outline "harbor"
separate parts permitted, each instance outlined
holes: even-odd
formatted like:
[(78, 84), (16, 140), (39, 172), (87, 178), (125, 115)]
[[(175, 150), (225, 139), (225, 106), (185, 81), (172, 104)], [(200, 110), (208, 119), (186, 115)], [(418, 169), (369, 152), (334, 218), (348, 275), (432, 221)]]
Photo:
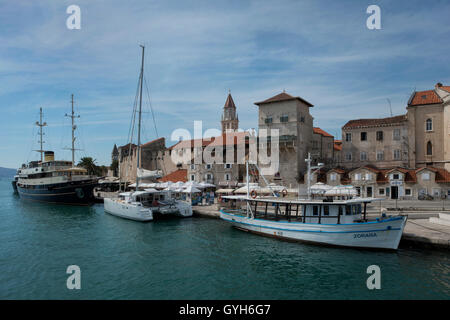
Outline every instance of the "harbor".
[[(0, 247), (1, 290), (0, 299), (193, 299), (197, 300), (222, 299), (439, 299), (449, 296), (448, 275), (449, 256), (446, 251), (400, 247), (397, 252), (370, 251), (355, 249), (319, 247), (315, 245), (292, 243), (254, 235), (237, 230), (220, 220), (197, 217), (167, 220), (142, 224), (105, 214), (100, 203), (89, 207), (32, 204), (21, 200), (11, 192), (9, 181), (2, 179), (0, 183), (0, 198), (4, 207), (0, 229), (0, 241), (10, 245)], [(366, 290), (366, 267), (371, 264), (378, 264), (382, 271), (383, 290)], [(82, 290), (66, 290), (66, 266), (78, 264), (82, 271)]]

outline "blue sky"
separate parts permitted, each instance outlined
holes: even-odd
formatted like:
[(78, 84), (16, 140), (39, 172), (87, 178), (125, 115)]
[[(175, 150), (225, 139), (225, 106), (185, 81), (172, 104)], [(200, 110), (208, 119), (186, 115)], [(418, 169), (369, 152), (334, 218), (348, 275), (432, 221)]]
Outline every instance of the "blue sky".
[[(191, 1), (108, 1), (98, 0), (0, 1), (0, 139), (0, 166), (14, 168), (27, 161), (37, 159), (37, 128), (32, 124), (38, 119), (39, 107), (43, 107), (46, 121), (46, 149), (54, 150), (58, 159), (70, 159), (70, 152), (62, 149), (70, 144), (70, 125), (64, 114), (70, 111), (70, 94), (75, 93), (76, 111), (80, 114), (77, 146), (82, 149), (76, 156), (92, 156), (100, 164), (109, 165), (112, 146), (126, 143), (138, 77), (140, 60), (140, 42), (146, 45), (146, 75), (159, 135), (166, 137), (166, 145), (171, 146), (170, 135), (175, 128), (185, 128), (193, 132), (193, 120), (203, 120), (203, 128), (220, 128), (220, 116), (229, 88), (237, 105), (241, 129), (257, 128), (257, 108), (253, 103), (270, 97), (283, 91), (304, 98), (315, 105), (311, 110), (315, 124), (339, 138), (342, 125), (350, 119), (390, 116), (387, 98), (391, 100), (394, 116), (403, 113), (411, 91), (432, 89), (436, 82), (450, 84), (450, 25), (448, 21), (450, 6), (448, 1), (226, 1), (201, 0)], [(368, 30), (366, 26), (366, 7), (375, 3), (381, 7), (381, 30)], [(66, 25), (66, 9), (71, 3), (81, 7), (81, 30), (67, 30)], [(144, 116), (144, 141), (156, 139), (148, 104)]]

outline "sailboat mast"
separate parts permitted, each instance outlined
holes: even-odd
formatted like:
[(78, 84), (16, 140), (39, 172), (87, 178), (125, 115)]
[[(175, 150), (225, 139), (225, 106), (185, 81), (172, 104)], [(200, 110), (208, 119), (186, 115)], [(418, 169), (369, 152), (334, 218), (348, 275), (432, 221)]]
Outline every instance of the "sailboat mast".
[(41, 164), (43, 161), (43, 152), (44, 154), (43, 145), (44, 141), (43, 140), (43, 127), (47, 125), (45, 122), (43, 124), (42, 120), (43, 116), (42, 107), (40, 109), (40, 121), (35, 123), (37, 124), (35, 125), (39, 126), (40, 130), (39, 128), (40, 142), (39, 140), (40, 146), (40, 150), (36, 150), (41, 153)]
[(138, 190), (138, 186), (139, 182), (138, 173), (140, 168), (141, 162), (140, 160), (141, 156), (141, 125), (142, 103), (142, 92), (143, 88), (144, 66), (144, 58), (145, 46), (141, 45), (142, 51), (141, 71), (140, 78), (139, 110), (138, 123), (138, 135), (137, 156), (137, 160), (136, 181), (136, 191)]
[(75, 139), (76, 141), (75, 133), (76, 127), (74, 119), (80, 117), (79, 115), (75, 115), (74, 110), (74, 96), (72, 93), (71, 98), (71, 115), (65, 114), (66, 117), (70, 117), (71, 119), (72, 139), (72, 146), (70, 149), (72, 152), (72, 166), (75, 166)]

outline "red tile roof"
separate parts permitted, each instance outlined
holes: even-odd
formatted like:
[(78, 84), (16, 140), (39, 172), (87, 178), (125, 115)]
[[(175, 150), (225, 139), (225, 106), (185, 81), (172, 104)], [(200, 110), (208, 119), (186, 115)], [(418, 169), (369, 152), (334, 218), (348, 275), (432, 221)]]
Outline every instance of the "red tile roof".
[(322, 136), (329, 137), (335, 137), (318, 127), (314, 127), (313, 130), (313, 132), (317, 134), (321, 134)]
[(172, 150), (173, 149), (188, 148), (192, 148), (198, 146), (196, 145), (204, 147), (212, 143), (215, 138), (213, 137), (210, 138), (197, 139), (185, 140), (180, 141), (174, 145), (168, 148), (168, 149)]
[(410, 106), (422, 105), (435, 104), (439, 104), (443, 102), (441, 98), (439, 96), (435, 91), (436, 90), (428, 90), (424, 91), (414, 92), (410, 98), (408, 104)]
[(165, 182), (169, 181), (174, 182), (182, 181), (183, 182), (187, 182), (187, 169), (179, 169), (157, 180), (160, 182)]
[(435, 173), (435, 182), (442, 183), (450, 183), (450, 172), (443, 168), (427, 167), (423, 167), (418, 169), (417, 168), (416, 173), (417, 173), (423, 170), (427, 169)]
[(342, 149), (342, 140), (334, 140), (334, 150), (339, 151), (343, 150)]
[(244, 143), (248, 144), (248, 140), (244, 138), (250, 134), (247, 132), (229, 132), (227, 133), (222, 135), (214, 138), (214, 141), (209, 144), (211, 147), (214, 146), (235, 145), (240, 144), (244, 144)]
[(351, 129), (368, 127), (377, 126), (386, 126), (391, 125), (400, 124), (406, 121), (407, 121), (407, 119), (406, 115), (402, 115), (398, 116), (390, 117), (386, 118), (366, 119), (351, 120), (346, 123), (343, 127), (343, 129)]
[(440, 86), (440, 89), (442, 89), (448, 92), (450, 92), (450, 86)]
[(284, 92), (281, 93), (263, 101), (253, 103), (256, 105), (266, 104), (276, 102), (294, 100), (298, 100), (306, 104), (307, 106), (312, 107), (313, 107), (313, 105), (307, 101), (298, 96), (296, 97), (290, 95)]

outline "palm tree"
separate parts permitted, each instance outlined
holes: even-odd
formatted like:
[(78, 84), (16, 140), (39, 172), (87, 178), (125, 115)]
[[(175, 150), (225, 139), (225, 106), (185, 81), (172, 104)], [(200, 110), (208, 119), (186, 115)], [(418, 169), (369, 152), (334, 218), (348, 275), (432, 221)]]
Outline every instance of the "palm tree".
[(88, 172), (89, 175), (98, 175), (100, 170), (99, 169), (95, 163), (97, 161), (91, 157), (82, 157), (79, 162), (78, 165), (79, 166), (85, 168)]

